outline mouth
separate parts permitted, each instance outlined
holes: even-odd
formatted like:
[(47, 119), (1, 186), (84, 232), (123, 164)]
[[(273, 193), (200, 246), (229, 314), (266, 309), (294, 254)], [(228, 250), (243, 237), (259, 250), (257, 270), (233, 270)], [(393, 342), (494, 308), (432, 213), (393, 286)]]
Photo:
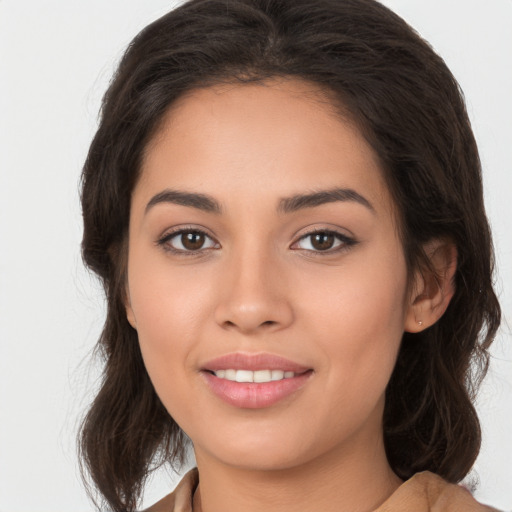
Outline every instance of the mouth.
[(245, 409), (256, 409), (269, 407), (295, 394), (305, 386), (314, 372), (309, 368), (279, 356), (267, 354), (254, 354), (234, 353), (212, 360), (204, 365), (200, 373), (211, 392), (217, 397), (232, 406)]
[(274, 370), (266, 369), (254, 371), (243, 369), (222, 369), (210, 372), (218, 378), (240, 383), (263, 383), (280, 381), (284, 379), (291, 379), (302, 373), (296, 373), (292, 371), (287, 371), (278, 369)]

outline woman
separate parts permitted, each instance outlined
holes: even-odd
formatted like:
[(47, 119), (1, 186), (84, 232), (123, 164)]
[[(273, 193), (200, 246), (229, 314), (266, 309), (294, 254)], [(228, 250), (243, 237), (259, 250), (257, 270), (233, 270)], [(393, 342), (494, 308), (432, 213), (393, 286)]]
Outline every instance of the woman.
[(400, 18), (373, 0), (192, 0), (142, 30), (130, 46), (104, 99), (101, 123), (90, 149), (83, 173), (84, 260), (104, 281), (109, 310), (100, 343), (105, 355), (104, 383), (83, 425), (80, 443), (84, 462), (102, 496), (113, 510), (134, 510), (150, 470), (161, 462), (179, 466), (189, 439), (198, 463), (176, 490), (150, 510), (315, 510), (487, 510), (456, 484), (470, 471), (480, 447), (479, 423), (472, 402), (487, 365), (487, 351), (499, 324), (500, 310), (492, 285), (492, 246), (483, 204), (478, 153), (457, 83), (441, 59)]

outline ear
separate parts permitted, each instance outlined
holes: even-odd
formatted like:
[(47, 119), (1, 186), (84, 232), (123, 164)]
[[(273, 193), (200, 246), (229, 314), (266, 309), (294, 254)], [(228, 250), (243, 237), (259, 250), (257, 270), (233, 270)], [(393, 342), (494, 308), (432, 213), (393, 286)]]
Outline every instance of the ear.
[(445, 312), (455, 292), (454, 277), (457, 267), (457, 249), (453, 242), (443, 239), (434, 239), (423, 247), (430, 264), (428, 268), (416, 269), (409, 298), (409, 303), (405, 320), (404, 331), (414, 333), (422, 331), (437, 322)]
[(130, 324), (135, 330), (137, 329), (137, 325), (135, 316), (132, 308), (131, 303), (130, 293), (128, 285), (126, 285), (124, 303), (125, 303), (125, 307), (127, 319)]

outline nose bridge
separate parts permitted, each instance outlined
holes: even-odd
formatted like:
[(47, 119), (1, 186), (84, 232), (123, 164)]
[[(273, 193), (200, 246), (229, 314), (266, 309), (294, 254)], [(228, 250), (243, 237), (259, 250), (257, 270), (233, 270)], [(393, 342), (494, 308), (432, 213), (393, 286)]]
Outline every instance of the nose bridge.
[(217, 323), (226, 328), (234, 328), (247, 333), (253, 331), (263, 329), (280, 329), (290, 324), (293, 319), (293, 314), (286, 284), (286, 278), (282, 270), (278, 256), (272, 247), (252, 239), (246, 240), (234, 248), (224, 262), (225, 266), (223, 271), (222, 288), (217, 306), (216, 315)]

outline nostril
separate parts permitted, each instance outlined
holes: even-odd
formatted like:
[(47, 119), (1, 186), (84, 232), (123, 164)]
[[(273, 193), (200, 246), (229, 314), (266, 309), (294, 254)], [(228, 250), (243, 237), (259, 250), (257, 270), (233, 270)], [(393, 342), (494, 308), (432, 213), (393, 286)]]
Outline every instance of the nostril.
[[(247, 330), (251, 330), (255, 328), (268, 328), (273, 327), (278, 324), (278, 322), (270, 320), (269, 320), (262, 322), (258, 325), (254, 325)], [(230, 320), (226, 320), (223, 324), (223, 327), (228, 329), (237, 328), (242, 328), (242, 330), (246, 330), (248, 326), (239, 325), (235, 322)]]
[(251, 300), (231, 299), (228, 301), (223, 301), (219, 303), (215, 309), (214, 317), (217, 324), (226, 330), (238, 330), (247, 333), (259, 330), (269, 331), (288, 326), (293, 320), (293, 315), (289, 303), (265, 300)]

